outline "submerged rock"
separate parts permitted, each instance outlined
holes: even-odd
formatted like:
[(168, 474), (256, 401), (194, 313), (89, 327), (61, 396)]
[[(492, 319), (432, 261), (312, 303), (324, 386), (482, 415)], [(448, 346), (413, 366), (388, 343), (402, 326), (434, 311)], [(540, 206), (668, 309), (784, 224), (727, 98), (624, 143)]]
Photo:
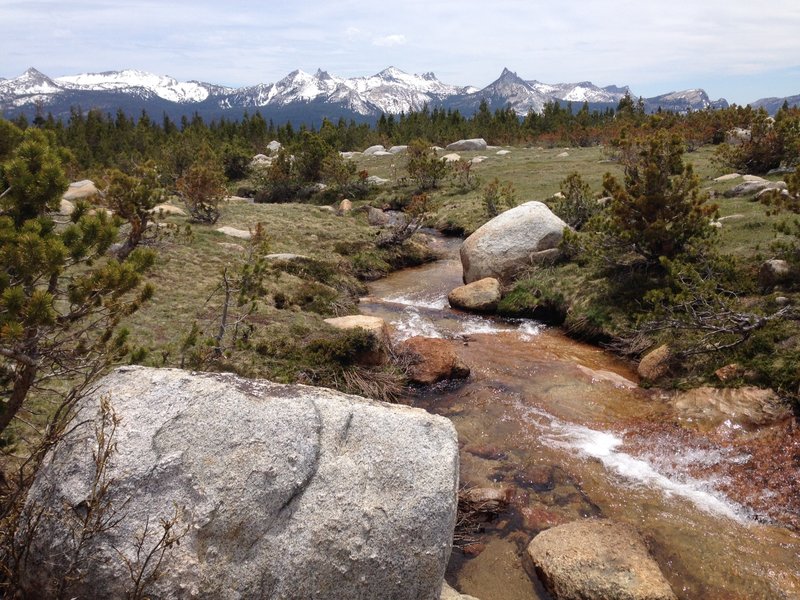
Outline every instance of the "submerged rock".
[(655, 561), (650, 556), (646, 546), (637, 532), (628, 526), (604, 520), (584, 520), (557, 526), (539, 533), (528, 546), (528, 552), (546, 588), (559, 600), (677, 600)]
[(173, 532), (181, 541), (166, 549), (159, 575), (146, 583), (149, 597), (170, 598), (372, 599), (429, 600), (439, 597), (455, 520), (458, 479), (458, 445), (451, 421), (411, 407), (385, 404), (321, 388), (244, 379), (230, 374), (200, 374), (171, 369), (124, 367), (102, 380), (94, 393), (80, 401), (72, 432), (49, 455), (32, 488), (28, 503), (50, 506), (34, 536), (25, 584), (30, 597), (55, 597), (48, 585), (66, 566), (79, 519), (89, 508), (95, 476), (99, 398), (108, 398), (119, 420), (112, 440), (116, 445), (104, 475), (111, 484), (100, 503), (115, 526), (96, 532), (85, 544), (80, 574), (70, 585), (66, 597), (106, 599), (124, 598), (131, 587), (130, 565), (135, 571), (143, 565), (141, 551), (150, 552), (163, 532), (161, 521), (176, 518)]
[(518, 272), (531, 265), (549, 259), (558, 254), (558, 246), (563, 236), (563, 232), (567, 225), (542, 202), (530, 201), (508, 210), (484, 224), (464, 241), (461, 247), (460, 253), (465, 283), (470, 283), (488, 277), (496, 278), (502, 283), (509, 283)]
[(726, 421), (741, 425), (765, 425), (788, 417), (792, 414), (787, 404), (782, 401), (773, 390), (746, 386), (739, 388), (721, 388), (701, 387), (678, 393), (673, 396), (670, 403), (681, 418), (713, 426), (718, 425)]

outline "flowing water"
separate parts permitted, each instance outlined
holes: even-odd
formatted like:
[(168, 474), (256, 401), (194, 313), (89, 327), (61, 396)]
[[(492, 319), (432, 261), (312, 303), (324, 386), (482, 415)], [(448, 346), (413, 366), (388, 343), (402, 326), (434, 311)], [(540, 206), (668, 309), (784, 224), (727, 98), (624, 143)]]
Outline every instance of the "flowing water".
[[(370, 297), (362, 299), (361, 312), (387, 319), (397, 341), (416, 335), (448, 339), (472, 372), (468, 382), (419, 391), (405, 400), (451, 419), (458, 432), (461, 449), (461, 483), (466, 486), (504, 488), (511, 505), (461, 549), (454, 549), (446, 578), (460, 591), (485, 600), (547, 599), (524, 549), (536, 533), (551, 526), (586, 517), (600, 516), (631, 524), (641, 532), (679, 599), (739, 600), (800, 598), (800, 536), (732, 500), (724, 491), (731, 488), (725, 465), (747, 464), (748, 455), (688, 431), (679, 435), (660, 424), (673, 421), (665, 393), (640, 389), (629, 366), (600, 349), (572, 341), (558, 331), (527, 320), (506, 320), (470, 315), (448, 309), (446, 294), (461, 283), (461, 266), (455, 253), (459, 242), (439, 239), (447, 258), (419, 268), (405, 270), (370, 285)], [(736, 434), (737, 424), (722, 424)]]

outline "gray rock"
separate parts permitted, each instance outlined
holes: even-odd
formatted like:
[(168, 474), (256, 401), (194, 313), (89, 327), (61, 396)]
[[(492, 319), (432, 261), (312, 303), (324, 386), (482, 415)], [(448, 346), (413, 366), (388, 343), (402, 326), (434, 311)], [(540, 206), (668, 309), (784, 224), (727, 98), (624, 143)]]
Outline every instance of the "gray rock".
[(60, 202), (59, 210), (59, 214), (63, 216), (70, 216), (75, 210), (75, 204), (68, 200), (62, 199)]
[(275, 153), (276, 153), (282, 149), (282, 144), (276, 140), (272, 140), (267, 144), (267, 148), (270, 152)]
[(363, 155), (367, 156), (371, 156), (378, 152), (385, 152), (386, 150), (383, 145), (374, 145), (367, 148), (363, 151)]
[(302, 260), (310, 258), (308, 256), (291, 253), (275, 253), (271, 254), (267, 254), (264, 258), (267, 260), (283, 261)]
[(460, 140), (446, 146), (446, 150), (455, 151), (483, 151), (487, 149), (487, 144), (485, 140), (480, 138)]
[(67, 190), (62, 197), (64, 200), (73, 201), (80, 199), (86, 199), (100, 194), (94, 183), (90, 180), (82, 180), (76, 182), (70, 183)]
[(722, 182), (729, 181), (737, 179), (738, 179), (742, 176), (738, 173), (730, 173), (715, 178), (714, 181), (717, 182)]
[(272, 158), (263, 154), (257, 154), (251, 159), (250, 166), (255, 168), (262, 167), (269, 167), (272, 163)]
[(563, 236), (563, 232), (567, 225), (544, 204), (536, 201), (531, 201), (506, 211), (483, 225), (465, 240), (461, 247), (460, 253), (465, 283), (470, 283), (488, 277), (493, 277), (503, 283), (509, 283), (520, 270), (547, 259), (552, 259)]
[(455, 519), (458, 478), (458, 448), (455, 430), (448, 420), (415, 408), (380, 403), (320, 388), (243, 379), (229, 374), (200, 374), (171, 369), (123, 367), (102, 380), (94, 394), (80, 402), (73, 432), (47, 458), (28, 499), (50, 506), (33, 540), (28, 591), (38, 597), (53, 597), (52, 590), (42, 589), (63, 565), (71, 546), (71, 524), (85, 511), (95, 471), (93, 456), (99, 399), (107, 396), (120, 420), (115, 433), (116, 449), (106, 474), (113, 481), (106, 504), (120, 522), (87, 541), (82, 576), (69, 588), (67, 597), (106, 599), (125, 598), (131, 579), (123, 557), (136, 563), (136, 538), (149, 526), (143, 549), (149, 551), (162, 531), (159, 520), (179, 515), (175, 530), (182, 538), (166, 551), (161, 575), (146, 587), (148, 597), (216, 599), (268, 598), (429, 600), (439, 597)]
[(392, 154), (396, 154), (401, 153), (407, 151), (408, 146), (406, 145), (396, 145), (396, 146), (389, 147), (388, 152)]
[(557, 526), (540, 532), (528, 546), (528, 552), (547, 589), (559, 600), (677, 600), (655, 561), (651, 558), (644, 543), (636, 531), (625, 525), (603, 520), (584, 520)]
[(479, 600), (473, 596), (460, 593), (445, 582), (443, 585), (440, 600)]
[(740, 197), (758, 193), (764, 190), (772, 190), (777, 189), (781, 190), (786, 188), (785, 182), (780, 181), (776, 182), (772, 182), (764, 180), (749, 180), (751, 181), (746, 181), (724, 192), (724, 197)]
[(771, 259), (762, 263), (759, 270), (758, 277), (759, 285), (763, 288), (772, 288), (780, 284), (785, 283), (791, 280), (793, 275), (791, 267), (787, 261), (780, 259)]
[(726, 132), (725, 137), (725, 143), (729, 145), (740, 145), (751, 140), (752, 134), (750, 129), (736, 127)]
[(379, 186), (380, 185), (384, 185), (389, 182), (389, 180), (378, 176), (372, 175), (368, 176), (366, 180), (368, 184), (373, 185)]
[(229, 226), (224, 226), (216, 229), (217, 232), (236, 238), (248, 240), (252, 238), (252, 233), (248, 230), (244, 230), (236, 228)]
[(441, 160), (445, 162), (456, 162), (460, 160), (461, 160), (461, 156), (459, 154), (455, 153), (450, 153), (441, 157), (440, 161)]
[(368, 207), (368, 223), (373, 226), (386, 226), (389, 222), (389, 216), (382, 210), (378, 208), (372, 207)]

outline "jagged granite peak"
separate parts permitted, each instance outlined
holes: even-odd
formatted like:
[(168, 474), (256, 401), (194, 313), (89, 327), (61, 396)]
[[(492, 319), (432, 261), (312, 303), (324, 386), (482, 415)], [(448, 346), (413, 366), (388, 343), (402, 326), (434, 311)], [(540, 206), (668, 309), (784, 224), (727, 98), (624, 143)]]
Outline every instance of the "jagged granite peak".
[(520, 77), (514, 72), (505, 67), (498, 78), (483, 89), (466, 96), (461, 103), (462, 108), (475, 108), (484, 100), (488, 103), (491, 109), (502, 108), (509, 106), (518, 114), (526, 114), (531, 111), (541, 112), (546, 102), (549, 98)]

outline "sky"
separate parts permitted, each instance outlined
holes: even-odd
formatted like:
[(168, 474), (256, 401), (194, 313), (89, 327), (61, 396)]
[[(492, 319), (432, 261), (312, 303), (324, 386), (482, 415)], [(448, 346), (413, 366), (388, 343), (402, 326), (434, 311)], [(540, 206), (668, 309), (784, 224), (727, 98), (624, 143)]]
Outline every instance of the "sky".
[(132, 68), (186, 80), (197, 80), (235, 87), (275, 82), (296, 68), (313, 73), (318, 67), (340, 77), (368, 76), (391, 65), (410, 73), (433, 72), (445, 83), (483, 87), (496, 79), (505, 66), (522, 77), (550, 83), (590, 81), (598, 85), (629, 85), (635, 95), (648, 97), (672, 91), (701, 87), (712, 97), (745, 104), (762, 97), (800, 95), (800, 0), (569, 0), (565, 2), (533, 0), (397, 0), (393, 2), (353, 0), (192, 0), (166, 1), (144, 0), (0, 0), (0, 77), (13, 78), (33, 66), (51, 77)]

